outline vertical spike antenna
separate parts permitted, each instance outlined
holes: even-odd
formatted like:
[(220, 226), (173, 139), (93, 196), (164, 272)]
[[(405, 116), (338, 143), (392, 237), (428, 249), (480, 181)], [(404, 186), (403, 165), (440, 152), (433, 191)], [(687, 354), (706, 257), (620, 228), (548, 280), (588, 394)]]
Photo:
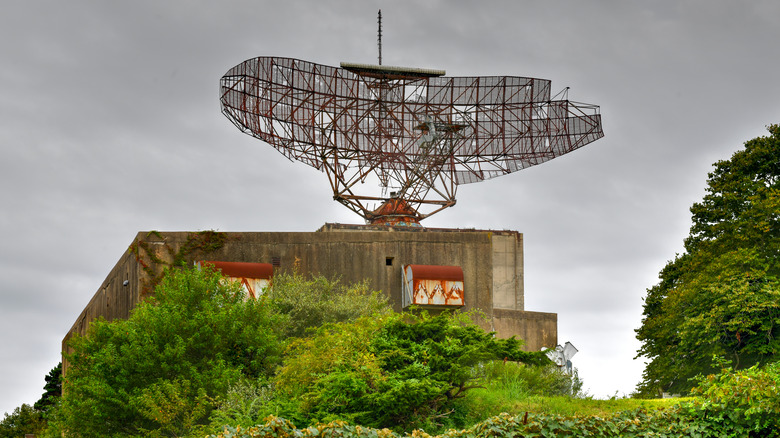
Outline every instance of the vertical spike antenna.
[(378, 13), (378, 65), (382, 65), (382, 21), (381, 8)]

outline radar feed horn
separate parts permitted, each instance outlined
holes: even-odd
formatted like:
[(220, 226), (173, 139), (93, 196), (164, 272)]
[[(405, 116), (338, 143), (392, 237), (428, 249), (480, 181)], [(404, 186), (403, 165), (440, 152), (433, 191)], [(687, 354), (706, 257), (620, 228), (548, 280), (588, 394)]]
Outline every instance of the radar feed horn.
[(562, 100), (551, 100), (549, 80), (512, 76), (448, 77), (440, 70), (345, 63), (335, 67), (284, 57), (259, 57), (245, 61), (230, 69), (220, 80), (221, 110), (240, 130), (266, 142), (290, 159), (300, 161), (326, 173), (335, 199), (371, 223), (378, 224), (419, 226), (419, 221), (455, 204), (457, 185), (477, 182), (514, 172), (549, 160), (577, 149), (604, 136), (598, 106), (570, 101), (566, 95)]

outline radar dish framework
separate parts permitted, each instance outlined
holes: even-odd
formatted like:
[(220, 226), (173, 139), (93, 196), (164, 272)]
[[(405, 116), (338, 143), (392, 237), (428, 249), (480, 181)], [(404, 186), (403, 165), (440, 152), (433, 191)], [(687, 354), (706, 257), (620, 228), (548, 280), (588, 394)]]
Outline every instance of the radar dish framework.
[(599, 106), (568, 100), (568, 88), (552, 99), (550, 80), (512, 76), (448, 77), (440, 70), (346, 63), (335, 67), (284, 57), (260, 57), (247, 60), (230, 69), (220, 80), (221, 111), (242, 131), (266, 142), (290, 159), (305, 163), (325, 173), (330, 183), (334, 198), (372, 224), (420, 226), (420, 220), (454, 205), (457, 187), (511, 173), (558, 157), (603, 137)]

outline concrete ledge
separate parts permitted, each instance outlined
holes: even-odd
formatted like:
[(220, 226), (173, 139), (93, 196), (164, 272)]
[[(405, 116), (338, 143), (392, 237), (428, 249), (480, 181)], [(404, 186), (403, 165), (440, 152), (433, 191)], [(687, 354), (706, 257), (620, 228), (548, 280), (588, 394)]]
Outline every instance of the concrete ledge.
[(557, 335), (557, 313), (535, 312), (518, 310), (498, 309), (493, 309), (493, 327), (498, 337), (505, 338), (516, 336), (526, 342), (525, 349), (528, 351), (538, 351), (543, 348), (553, 348), (558, 344)]

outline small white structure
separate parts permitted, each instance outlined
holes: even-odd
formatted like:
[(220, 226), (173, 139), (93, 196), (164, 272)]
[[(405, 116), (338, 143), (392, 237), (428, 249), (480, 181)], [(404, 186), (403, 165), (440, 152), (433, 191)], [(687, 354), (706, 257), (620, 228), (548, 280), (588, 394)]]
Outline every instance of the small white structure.
[(561, 370), (571, 375), (573, 371), (572, 363), (570, 359), (579, 351), (568, 340), (563, 347), (557, 345), (555, 349), (549, 350), (546, 354)]

